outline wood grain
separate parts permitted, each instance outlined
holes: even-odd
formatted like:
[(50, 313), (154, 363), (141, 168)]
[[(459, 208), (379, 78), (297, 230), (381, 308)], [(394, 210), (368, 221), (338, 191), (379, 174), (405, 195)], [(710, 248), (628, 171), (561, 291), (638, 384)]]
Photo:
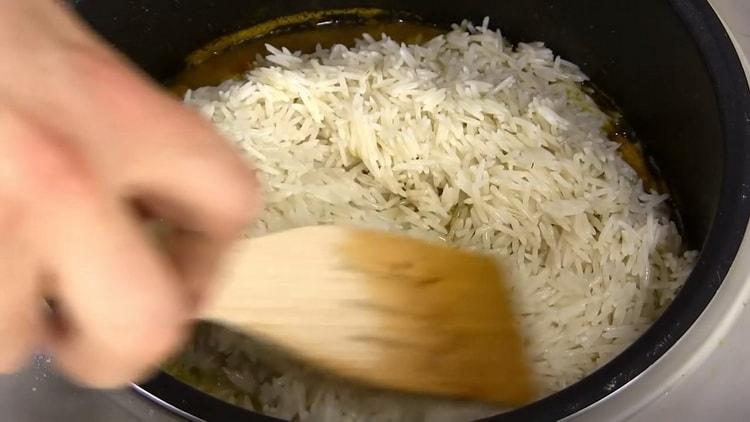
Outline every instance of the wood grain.
[(301, 359), (335, 374), (370, 385), (405, 391), (488, 401), (508, 405), (521, 405), (535, 398), (535, 390), (514, 315), (509, 302), (501, 270), (490, 257), (396, 235), (341, 227), (321, 226), (293, 230), (240, 243), (226, 266), (223, 287), (205, 318), (231, 326), (284, 348)]

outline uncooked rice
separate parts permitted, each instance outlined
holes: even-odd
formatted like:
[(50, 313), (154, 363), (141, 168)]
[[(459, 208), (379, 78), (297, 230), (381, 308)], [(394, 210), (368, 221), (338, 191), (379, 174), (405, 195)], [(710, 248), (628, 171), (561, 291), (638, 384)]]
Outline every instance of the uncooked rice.
[[(668, 306), (692, 267), (697, 253), (684, 250), (663, 194), (646, 192), (638, 176), (617, 153), (618, 145), (607, 138), (606, 127), (610, 119), (581, 88), (587, 78), (577, 66), (556, 56), (541, 43), (510, 44), (485, 21), (478, 28), (467, 21), (422, 45), (401, 45), (384, 35), (379, 39), (364, 34), (352, 49), (340, 45), (306, 54), (269, 46), (267, 55), (244, 78), (187, 92), (185, 102), (205, 115), (242, 150), (257, 169), (265, 191), (266, 210), (255, 228), (255, 235), (306, 225), (347, 224), (408, 233), (418, 237), (444, 240), (462, 247), (492, 252), (512, 270), (513, 288), (537, 376), (546, 394), (563, 388), (596, 369), (634, 341)], [(460, 405), (405, 399), (363, 391), (320, 379), (299, 365), (277, 359), (252, 342), (237, 339), (219, 329), (209, 329), (187, 355), (192, 357), (186, 365), (221, 368), (225, 386), (213, 392), (243, 406), (280, 417), (308, 420), (466, 420)]]

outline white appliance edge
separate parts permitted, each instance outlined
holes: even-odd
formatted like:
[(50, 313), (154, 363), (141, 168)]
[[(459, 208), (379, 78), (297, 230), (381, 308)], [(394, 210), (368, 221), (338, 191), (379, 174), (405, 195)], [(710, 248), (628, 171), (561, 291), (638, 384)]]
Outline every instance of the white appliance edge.
[[(636, 416), (646, 416), (648, 406), (669, 393), (704, 364), (711, 354), (715, 352), (730, 331), (735, 325), (750, 301), (750, 228), (748, 228), (734, 262), (718, 291), (703, 313), (674, 346), (649, 368), (625, 386), (601, 401), (565, 419), (572, 422), (624, 421), (633, 418), (647, 420), (652, 418)], [(736, 48), (750, 81), (750, 66), (738, 39), (729, 28), (726, 19), (716, 10)], [(701, 406), (700, 397), (682, 397), (684, 405)], [(750, 412), (750, 402), (745, 404)]]

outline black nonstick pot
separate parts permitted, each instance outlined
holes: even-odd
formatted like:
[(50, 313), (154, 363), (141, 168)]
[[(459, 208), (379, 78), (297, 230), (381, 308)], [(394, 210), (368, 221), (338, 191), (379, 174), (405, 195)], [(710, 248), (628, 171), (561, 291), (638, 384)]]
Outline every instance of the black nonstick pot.
[[(188, 53), (219, 37), (267, 20), (306, 11), (358, 7), (370, 7), (416, 14), (427, 22), (444, 25), (467, 18), (479, 23), (485, 15), (513, 41), (543, 41), (563, 57), (580, 65), (596, 84), (621, 107), (666, 180), (682, 220), (683, 232), (691, 248), (702, 250), (698, 263), (680, 293), (665, 313), (638, 341), (598, 371), (564, 390), (528, 406), (492, 418), (496, 421), (517, 420), (528, 421), (557, 420), (575, 413), (607, 397), (646, 370), (668, 351), (698, 318), (721, 285), (743, 240), (750, 210), (750, 94), (745, 73), (726, 31), (706, 0), (331, 0), (76, 0), (76, 8), (108, 40), (159, 81), (176, 74)], [(218, 401), (164, 374), (139, 388), (151, 397), (188, 418), (211, 421), (272, 420)]]

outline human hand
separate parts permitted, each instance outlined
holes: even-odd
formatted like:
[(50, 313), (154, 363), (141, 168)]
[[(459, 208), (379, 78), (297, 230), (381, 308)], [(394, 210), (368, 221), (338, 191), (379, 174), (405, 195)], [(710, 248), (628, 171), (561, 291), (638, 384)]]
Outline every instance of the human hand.
[[(0, 371), (14, 371), (40, 346), (54, 355), (57, 366), (78, 381), (91, 386), (112, 387), (144, 375), (173, 351), (185, 338), (189, 323), (210, 287), (212, 275), (223, 253), (258, 209), (257, 189), (252, 173), (210, 125), (166, 95), (116, 53), (111, 51), (59, 2), (51, 0), (1, 1), (0, 6), (0, 223), (3, 237), (0, 243)], [(162, 218), (178, 229), (167, 240), (161, 253), (143, 229), (142, 214)], [(41, 307), (44, 298), (54, 298), (57, 307), (54, 320)]]

